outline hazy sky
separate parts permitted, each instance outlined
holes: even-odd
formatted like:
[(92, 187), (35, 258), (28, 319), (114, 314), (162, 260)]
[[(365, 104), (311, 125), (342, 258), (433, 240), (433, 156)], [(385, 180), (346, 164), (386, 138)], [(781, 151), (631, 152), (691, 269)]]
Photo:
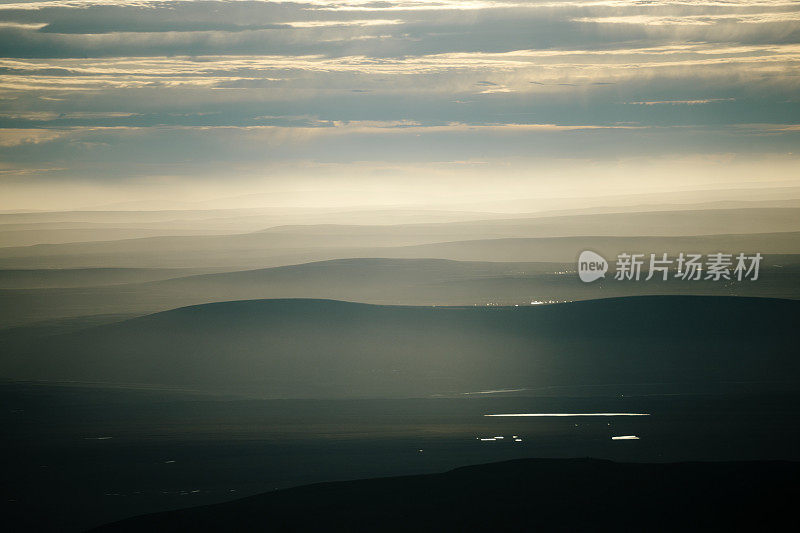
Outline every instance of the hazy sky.
[(276, 204), (291, 190), (296, 203), (310, 205), (455, 203), (486, 198), (537, 198), (734, 187), (800, 185), (800, 3), (774, 0), (644, 2), (628, 1), (407, 1), (201, 2), (98, 0), (0, 2), (0, 209), (71, 207), (144, 199), (189, 201), (270, 191)]

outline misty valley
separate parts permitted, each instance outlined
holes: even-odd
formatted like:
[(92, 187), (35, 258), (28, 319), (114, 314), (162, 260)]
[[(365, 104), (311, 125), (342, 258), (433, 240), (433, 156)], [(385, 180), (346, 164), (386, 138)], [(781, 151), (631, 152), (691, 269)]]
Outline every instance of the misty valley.
[[(800, 263), (797, 216), (777, 217), (761, 234), (592, 238), (517, 238), (556, 223), (547, 217), (477, 220), (373, 227), (324, 225), (274, 228), (266, 232), (293, 244), (283, 252), (259, 233), (182, 242), (180, 237), (0, 248), (1, 351), (2, 453), (10, 459), (3, 491), (4, 515), (23, 530), (81, 531), (100, 526), (120, 530), (218, 530), (226, 508), (203, 507), (227, 501), (236, 508), (251, 498), (272, 498), (223, 520), (242, 529), (257, 529), (272, 500), (284, 502), (270, 515), (291, 530), (294, 491), (326, 482), (337, 495), (360, 489), (349, 480), (386, 478), (387, 492), (404, 498), (402, 475), (425, 487), (443, 472), (456, 477), (464, 465), (485, 465), (441, 494), (456, 494), (509, 461), (590, 457), (615, 463), (547, 463), (553, 472), (574, 468), (588, 491), (601, 467), (625, 485), (631, 464), (800, 460), (797, 427), (800, 363), (796, 357)], [(759, 280), (681, 281), (674, 270), (649, 281), (615, 280), (612, 268), (604, 279), (579, 280), (576, 250), (588, 243), (611, 259), (621, 250), (763, 250)], [(333, 529), (387, 528), (352, 522), (345, 501), (317, 512), (329, 514)], [(444, 515), (449, 499), (430, 509), (411, 494), (407, 511), (432, 525)], [(702, 486), (705, 474), (671, 467), (655, 480), (675, 475), (681, 485)], [(373, 239), (374, 248), (355, 252), (339, 239), (355, 229)], [(629, 215), (652, 234), (667, 214), (645, 211)], [(709, 209), (693, 216), (710, 230), (722, 213)], [(377, 520), (393, 511), (370, 489)], [(543, 463), (521, 463), (515, 472), (544, 468)], [(540, 497), (556, 510), (559, 491)], [(609, 215), (589, 215), (593, 223), (609, 224)], [(188, 508), (196, 515), (152, 514)], [(464, 517), (454, 509), (445, 530)], [(495, 237), (478, 241), (462, 239), (482, 233)], [(571, 217), (560, 214), (557, 223), (569, 227)], [(723, 500), (735, 508), (739, 492)], [(419, 245), (444, 238), (461, 240)]]
[[(800, 225), (793, 207), (757, 233), (708, 235), (727, 211), (692, 211), (698, 235), (659, 237), (657, 227), (681, 212), (645, 211), (628, 215), (582, 214), (481, 220), (464, 213), (465, 221), (373, 226), (285, 226), (261, 232), (210, 238), (174, 237), (0, 248), (0, 290), (3, 453), (10, 461), (3, 490), (4, 514), (22, 530), (80, 531), (95, 527), (182, 530), (195, 518), (152, 514), (191, 507), (202, 517), (191, 529), (224, 530), (212, 524), (227, 511), (205, 511), (205, 505), (269, 497), (285, 503), (271, 515), (290, 524), (294, 487), (385, 477), (389, 493), (403, 497), (392, 476), (415, 476), (425, 487), (438, 474), (458, 467), (532, 458), (569, 459), (583, 456), (612, 461), (623, 485), (629, 463), (669, 465), (700, 461), (800, 461), (797, 426), (800, 362), (796, 359)], [(756, 250), (765, 253), (758, 280), (681, 281), (674, 269), (651, 280), (615, 280), (612, 267), (604, 278), (580, 281), (576, 251), (584, 246), (613, 259), (619, 251)], [(603, 225), (626, 215), (652, 237), (532, 237), (540, 228)], [(433, 525), (449, 504), (444, 500), (431, 511), (412, 495), (408, 512)], [(257, 529), (270, 500), (236, 514), (240, 529)], [(349, 521), (356, 515), (326, 507), (334, 528), (369, 528)], [(555, 469), (573, 468), (592, 487), (594, 463), (552, 463)], [(478, 470), (445, 492), (452, 495), (493, 471)], [(373, 248), (351, 249), (348, 234), (369, 235)], [(675, 471), (684, 486), (704, 483), (699, 473)], [(376, 521), (392, 511), (375, 499)], [(138, 514), (163, 525), (137, 526)], [(39, 216), (55, 227), (59, 215), (54, 214)], [(0, 214), (7, 225), (23, 215)], [(129, 221), (153, 215), (128, 213)]]

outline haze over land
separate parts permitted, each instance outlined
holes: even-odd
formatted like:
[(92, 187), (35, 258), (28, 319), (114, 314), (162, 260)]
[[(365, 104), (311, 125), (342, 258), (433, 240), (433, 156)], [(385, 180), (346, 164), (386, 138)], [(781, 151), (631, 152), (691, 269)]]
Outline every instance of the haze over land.
[(791, 350), (800, 301), (706, 297), (645, 297), (601, 300), (536, 307), (486, 308), (382, 307), (322, 300), (254, 300), (190, 307), (76, 332), (6, 343), (7, 357), (0, 372), (14, 378), (159, 386), (280, 398), (369, 397), (412, 397), (455, 394), (483, 390), (535, 390), (550, 387), (579, 387), (617, 383), (646, 387), (661, 383), (701, 383), (710, 390), (726, 382), (752, 382), (773, 390), (795, 385), (800, 378), (800, 368)]
[[(251, 232), (220, 235), (176, 236), (0, 247), (0, 316), (7, 327), (60, 318), (99, 315), (136, 315), (207, 302), (259, 298), (325, 298), (383, 304), (424, 305), (509, 305), (645, 294), (704, 294), (797, 298), (800, 260), (800, 207), (741, 207), (734, 209), (727, 206), (721, 208), (654, 210), (593, 214), (520, 214), (515, 217), (474, 218), (480, 214), (466, 212), (462, 221), (390, 224), (394, 211), (384, 210), (384, 224), (310, 224), (278, 225)], [(577, 254), (586, 249), (600, 253), (613, 262), (619, 253), (668, 254), (674, 258), (680, 253), (763, 253), (758, 282), (660, 281), (580, 283), (575, 273)], [(51, 220), (47, 224), (76, 224), (57, 220), (103, 218), (118, 226), (120, 220), (148, 222), (168, 234), (176, 217), (186, 215), (185, 224), (206, 223), (204, 232), (222, 230), (215, 213), (67, 212), (0, 216), (13, 226), (15, 218)], [(397, 213), (400, 219), (426, 217), (425, 212)], [(458, 215), (434, 213), (430, 217)]]
[[(0, 2), (3, 47), (0, 86), (0, 326), (11, 327), (67, 318), (140, 315), (187, 305), (247, 298), (328, 298), (382, 304), (451, 305), (519, 304), (642, 294), (689, 294), (796, 297), (796, 255), (800, 253), (800, 186), (797, 155), (798, 6), (779, 2), (679, 4), (540, 2), (502, 3), (390, 2), (377, 5), (337, 1), (325, 3), (215, 2), (85, 2), (61, 4)], [(763, 253), (763, 279), (757, 283), (579, 284), (571, 274), (578, 254), (588, 248), (612, 260), (618, 253)]]

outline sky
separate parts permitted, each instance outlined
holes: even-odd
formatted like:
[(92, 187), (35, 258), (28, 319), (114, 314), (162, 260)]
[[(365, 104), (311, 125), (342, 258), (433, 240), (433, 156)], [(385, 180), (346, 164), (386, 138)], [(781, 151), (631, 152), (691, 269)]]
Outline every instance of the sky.
[(776, 0), (678, 1), (586, 1), (314, 0), (309, 2), (96, 0), (0, 2), (0, 210), (83, 208), (129, 202), (182, 206), (213, 200), (226, 207), (262, 205), (320, 207), (352, 206), (455, 206), (531, 198), (545, 206), (553, 198), (800, 186), (800, 3)]

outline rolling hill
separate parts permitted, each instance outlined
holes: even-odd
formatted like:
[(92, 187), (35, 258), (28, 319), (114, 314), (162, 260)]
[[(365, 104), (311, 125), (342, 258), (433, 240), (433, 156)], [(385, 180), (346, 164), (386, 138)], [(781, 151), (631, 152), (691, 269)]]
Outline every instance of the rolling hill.
[(538, 531), (617, 531), (622, 530), (687, 531), (780, 529), (781, 524), (794, 519), (794, 502), (799, 494), (795, 481), (800, 472), (800, 464), (791, 462), (691, 463), (653, 464), (619, 463), (593, 459), (526, 459), (464, 467), (444, 473), (316, 484), (267, 493), (229, 502), (132, 518), (92, 530), (102, 532), (161, 531), (309, 531), (323, 529), (331, 531)]
[(356, 258), (433, 258), (463, 261), (536, 262), (574, 262), (581, 250), (590, 249), (612, 258), (619, 252), (668, 253), (688, 252), (711, 253), (722, 251), (770, 254), (800, 254), (800, 232), (730, 234), (666, 237), (639, 237), (591, 236), (524, 238), (501, 238), (440, 241), (431, 236), (419, 237), (422, 243), (408, 245), (409, 236), (395, 236), (388, 240), (378, 236), (364, 238), (360, 235), (332, 236), (323, 234), (261, 233), (237, 235), (190, 237), (161, 237), (115, 241), (0, 248), (0, 269), (98, 268), (208, 268), (235, 270), (279, 266), (335, 259)]
[(762, 233), (800, 230), (797, 199), (778, 202), (724, 202), (697, 204), (648, 205), (599, 209), (571, 210), (531, 213), (501, 213), (458, 211), (379, 209), (349, 211), (294, 209), (170, 210), (164, 211), (86, 211), (23, 213), (0, 213), (0, 247), (6, 247), (144, 238), (152, 236), (175, 236), (237, 234), (262, 231), (272, 233), (324, 234), (341, 237), (351, 235), (374, 238), (382, 235), (384, 239), (401, 236), (438, 236), (433, 240), (453, 240), (467, 238), (569, 236), (593, 233), (600, 229), (603, 235), (689, 235), (719, 233)]
[[(580, 281), (574, 271), (575, 264), (515, 262), (480, 262), (431, 259), (353, 258), (251, 270), (185, 276), (187, 271), (174, 269), (112, 269), (0, 271), (0, 282), (38, 284), (38, 288), (0, 289), (0, 324), (6, 327), (26, 325), (40, 321), (103, 314), (141, 315), (184, 306), (231, 300), (266, 298), (296, 298), (333, 299), (385, 305), (526, 305), (532, 302), (565, 301), (652, 294), (680, 294), (800, 298), (800, 256), (767, 255), (763, 261), (758, 282), (668, 281), (619, 282), (609, 279), (587, 284)], [(143, 283), (121, 283), (139, 278)]]
[(453, 308), (376, 306), (323, 300), (258, 300), (227, 302), (188, 307), (70, 333), (16, 341), (6, 337), (0, 369), (0, 378), (138, 384), (210, 391), (224, 391), (279, 398), (330, 397), (402, 397), (460, 393), (479, 390), (618, 384), (691, 383), (700, 390), (728, 380), (795, 386), (800, 377), (800, 363), (794, 355), (800, 306), (799, 301), (745, 298), (664, 296), (596, 300), (546, 306)]

